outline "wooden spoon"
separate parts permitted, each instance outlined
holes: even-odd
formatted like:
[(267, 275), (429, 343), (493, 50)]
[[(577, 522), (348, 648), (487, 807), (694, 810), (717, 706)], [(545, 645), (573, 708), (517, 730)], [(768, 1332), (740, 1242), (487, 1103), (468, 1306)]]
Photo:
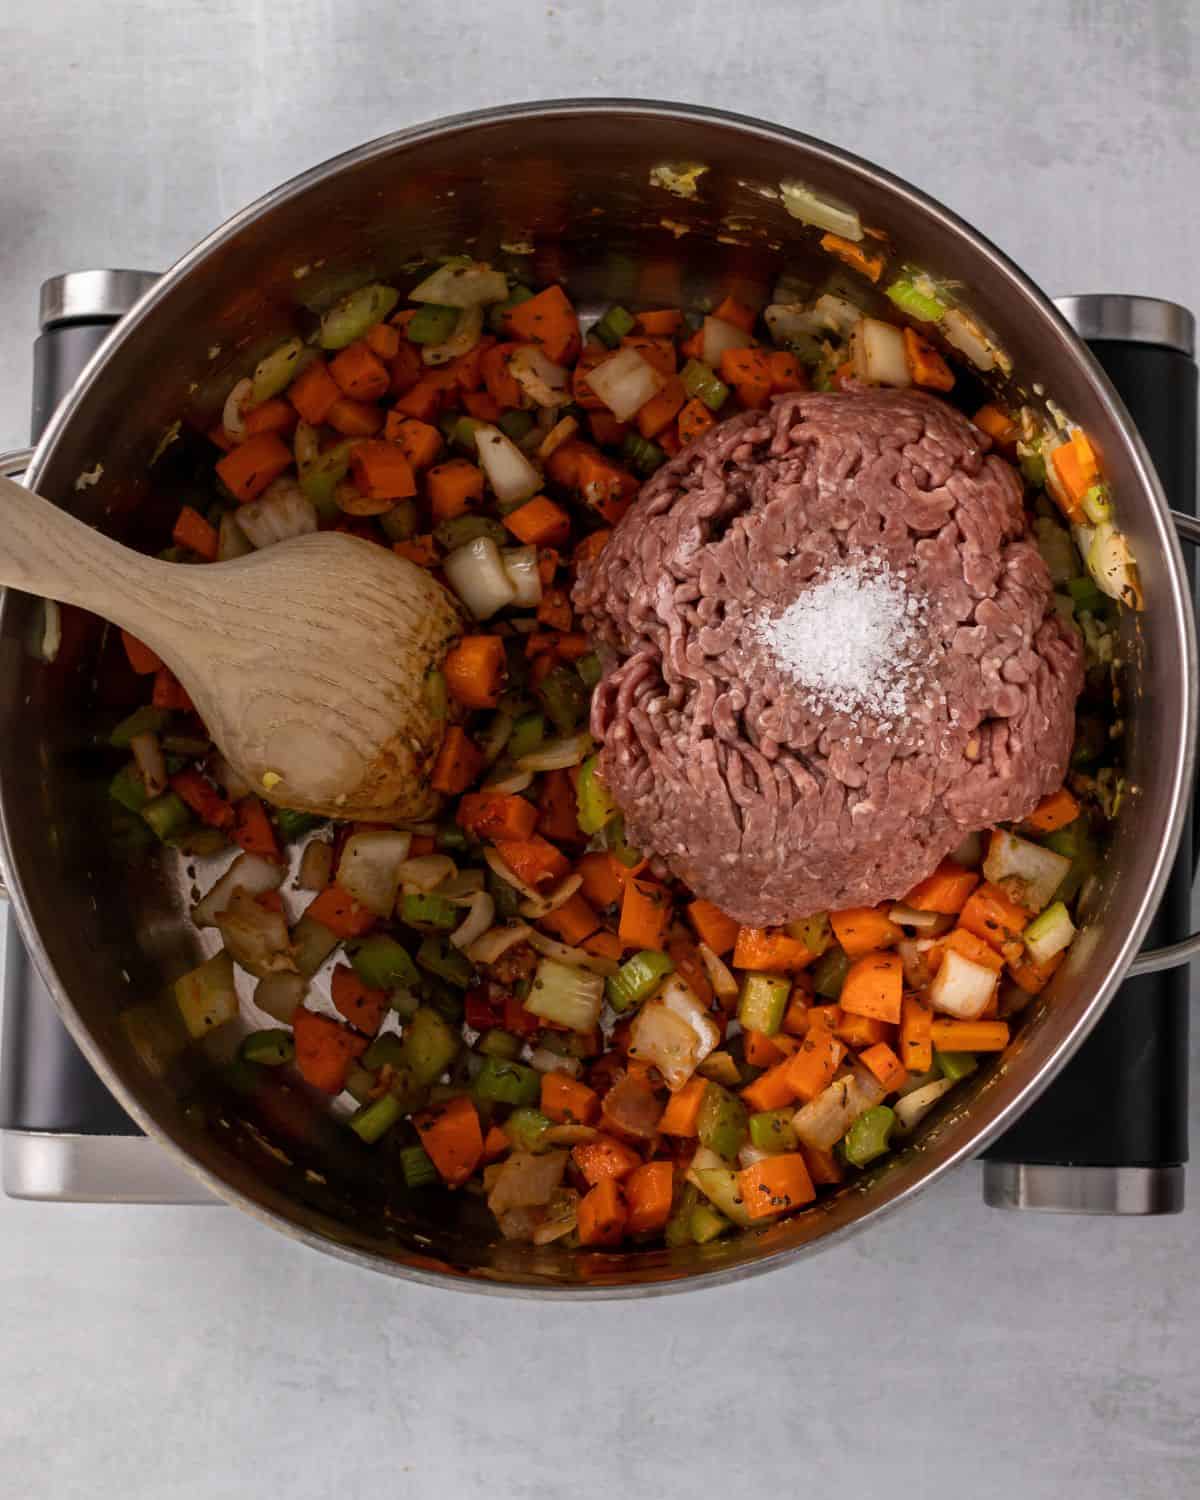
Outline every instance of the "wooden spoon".
[(281, 806), (343, 818), (420, 819), (434, 806), (428, 775), (445, 727), (428, 682), (463, 623), (455, 601), (428, 573), (383, 547), (337, 532), (306, 535), (232, 561), (193, 566), (164, 562), (138, 554), (99, 533), (19, 484), (0, 478), (4, 531), (0, 551), (0, 584), (87, 609), (130, 631), (157, 653), (181, 682), (227, 760), (264, 799)]

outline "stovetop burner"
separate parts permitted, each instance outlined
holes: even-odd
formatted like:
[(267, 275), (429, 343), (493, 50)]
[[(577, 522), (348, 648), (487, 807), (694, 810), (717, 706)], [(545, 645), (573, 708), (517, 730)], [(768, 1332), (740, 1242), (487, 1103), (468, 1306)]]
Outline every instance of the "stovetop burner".
[[(1160, 1214), (1182, 1209), (1187, 1152), (1188, 970), (1182, 967), (1125, 981), (1086, 1043), (1040, 1099), (984, 1156), (983, 1197), (992, 1206), (1101, 1214)], [(3, 1188), (10, 1196), (55, 1201), (190, 1203), (217, 1201), (158, 1145), (143, 1136), (100, 1081), (63, 1026), (9, 916), (0, 1066), (0, 1129), (3, 1133)], [(1141, 432), (1174, 509), (1196, 515), (1197, 368), (1194, 362), (1194, 322), (1188, 310), (1153, 298), (1100, 295), (1059, 299), (1057, 305), (1108, 374)], [(156, 278), (149, 272), (101, 269), (52, 278), (41, 287), (41, 336), (35, 344), (32, 432), (36, 441), (60, 400), (116, 322)], [(1164, 901), (1147, 936), (1148, 947), (1177, 941), (1187, 935), (1197, 848), (1189, 819)]]

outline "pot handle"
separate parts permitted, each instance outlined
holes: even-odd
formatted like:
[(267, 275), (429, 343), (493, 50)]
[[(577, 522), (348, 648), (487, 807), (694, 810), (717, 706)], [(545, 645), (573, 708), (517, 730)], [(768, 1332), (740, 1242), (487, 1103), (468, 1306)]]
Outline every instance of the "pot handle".
[(24, 473), (28, 466), (34, 451), (33, 447), (28, 447), (0, 453), (0, 476), (14, 478)]

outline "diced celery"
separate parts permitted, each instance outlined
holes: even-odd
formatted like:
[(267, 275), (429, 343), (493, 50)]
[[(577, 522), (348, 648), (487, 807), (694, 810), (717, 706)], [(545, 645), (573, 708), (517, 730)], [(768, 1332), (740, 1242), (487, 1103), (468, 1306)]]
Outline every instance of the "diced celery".
[(754, 972), (744, 975), (737, 1015), (742, 1027), (771, 1036), (780, 1031), (791, 988), (790, 980), (780, 975)]
[(180, 797), (174, 791), (168, 791), (148, 802), (141, 810), (142, 817), (158, 837), (164, 841), (187, 826), (191, 819), (191, 813)]
[(695, 1177), (699, 1189), (712, 1204), (734, 1223), (747, 1228), (751, 1220), (740, 1191), (739, 1177), (736, 1170), (723, 1166), (695, 1169)]
[(375, 1070), (387, 1064), (394, 1068), (405, 1066), (406, 1056), (402, 1037), (395, 1032), (385, 1032), (376, 1036), (362, 1055), (361, 1061), (364, 1069)]
[(603, 846), (626, 867), (632, 868), (641, 862), (642, 854), (626, 841), (624, 833), (624, 816), (618, 815), (610, 820), (603, 830)]
[(350, 954), (351, 963), (364, 984), (379, 989), (411, 988), (418, 983), (419, 975), (408, 951), (396, 939), (383, 935), (376, 935), (356, 944)]
[(1110, 494), (1106, 485), (1101, 482), (1089, 488), (1082, 500), (1082, 507), (1089, 521), (1097, 526), (1112, 520), (1113, 510)]
[(345, 477), (348, 471), (354, 444), (347, 439), (330, 447), (309, 462), (299, 466), (298, 481), (302, 492), (325, 520), (332, 520), (342, 514), (333, 499), (335, 488)]
[(159, 733), (165, 728), (171, 718), (169, 712), (149, 705), (144, 705), (136, 710), (113, 729), (109, 737), (109, 742), (114, 748), (128, 749), (136, 736), (147, 733)]
[(389, 1092), (361, 1106), (349, 1120), (349, 1127), (367, 1144), (375, 1144), (404, 1114), (402, 1102), (393, 1094)]
[(322, 316), (319, 334), (320, 346), (326, 349), (341, 349), (363, 337), (371, 327), (385, 318), (399, 302), (399, 294), (395, 289), (379, 284), (371, 284), (357, 289), (343, 297)]
[(498, 546), (504, 546), (511, 538), (501, 523), (490, 517), (477, 514), (465, 514), (445, 520), (435, 528), (433, 534), (439, 545), (447, 551), (452, 551), (480, 538), (488, 538)]
[(598, 754), (586, 758), (581, 765), (577, 789), (577, 819), (580, 831), (591, 836), (603, 829), (616, 812), (616, 805), (600, 774)]
[(291, 1032), (282, 1028), (271, 1028), (250, 1033), (243, 1040), (240, 1050), (241, 1056), (251, 1062), (272, 1066), (277, 1066), (292, 1061), (295, 1055), (294, 1039)]
[(233, 960), (229, 953), (223, 950), (176, 980), (173, 987), (176, 1001), (188, 1032), (194, 1038), (201, 1038), (233, 1019), (238, 1014), (238, 1003), (233, 974)]
[(470, 985), (474, 972), (473, 966), (465, 954), (448, 943), (444, 937), (431, 933), (423, 939), (416, 956), (417, 965), (451, 985), (464, 989)]
[(135, 764), (131, 762), (119, 770), (109, 783), (109, 795), (111, 799), (132, 812), (141, 813), (149, 800), (144, 784)]
[(599, 683), (603, 674), (600, 658), (597, 653), (591, 652), (576, 661), (576, 669), (587, 688), (592, 689)]
[(415, 499), (402, 499), (393, 508), (378, 517), (380, 525), (388, 539), (393, 542), (402, 542), (412, 539), (420, 530), (420, 511)]
[(626, 309), (614, 303), (591, 328), (590, 333), (612, 350), (620, 345), (622, 338), (630, 334), (636, 325), (636, 318)]
[(973, 1054), (965, 1052), (941, 1052), (934, 1049), (934, 1060), (941, 1073), (943, 1078), (952, 1082), (957, 1082), (971, 1075), (978, 1067), (977, 1057)]
[(548, 1117), (535, 1108), (522, 1106), (515, 1109), (503, 1126), (504, 1131), (517, 1150), (537, 1152), (542, 1148), (544, 1135), (551, 1127), (551, 1122)]
[(403, 1037), (404, 1063), (411, 1071), (418, 1084), (430, 1085), (444, 1073), (459, 1051), (460, 1039), (456, 1031), (433, 1010), (427, 1007), (420, 1007), (405, 1028)]
[(485, 879), (485, 888), (492, 897), (495, 907), (495, 915), (497, 923), (511, 921), (518, 916), (521, 903), (520, 894), (515, 888), (496, 875), (489, 867)]
[(649, 478), (666, 460), (667, 454), (658, 444), (636, 433), (631, 432), (626, 435), (622, 445), (622, 455), (634, 470), (643, 478)]
[(824, 955), (833, 942), (832, 928), (828, 913), (822, 912), (786, 924), (786, 930), (788, 935), (802, 942), (815, 959)]
[(405, 1021), (410, 1020), (420, 1006), (420, 997), (412, 991), (405, 989), (399, 989), (393, 992), (389, 998), (389, 1007), (394, 1011)]
[[(713, 1052), (700, 1063), (697, 1068), (698, 1074), (728, 1088), (737, 1088), (749, 1080), (757, 1070), (749, 1070), (749, 1077), (743, 1077), (743, 1070), (731, 1052), (722, 1049)], [(733, 1042), (737, 1043), (738, 1039), (734, 1037)]]
[(701, 1201), (698, 1188), (691, 1182), (685, 1184), (664, 1231), (665, 1242), (669, 1248), (677, 1248), (694, 1243), (691, 1231), (691, 1215), (693, 1210)]
[(919, 290), (910, 279), (901, 279), (886, 288), (886, 294), (900, 309), (918, 320), (928, 322), (937, 322), (942, 318), (946, 310), (945, 305), (936, 298)]
[(720, 1085), (710, 1081), (706, 1087), (697, 1120), (697, 1132), (700, 1143), (727, 1160), (733, 1160), (746, 1142), (748, 1135), (747, 1110), (743, 1102)]
[(508, 330), (507, 317), (511, 311), (522, 303), (531, 299), (534, 294), (530, 288), (518, 283), (513, 287), (505, 301), (493, 304), (488, 310), (488, 322), (492, 333), (501, 336), (507, 335)]
[(406, 326), (406, 335), (412, 343), (434, 345), (446, 342), (454, 332), (461, 315), (461, 309), (432, 303), (424, 303), (414, 314)]
[(430, 892), (407, 892), (401, 898), (400, 916), (405, 923), (419, 928), (449, 931), (458, 926), (462, 915), (460, 909), (444, 897)]
[(860, 1115), (850, 1128), (843, 1141), (843, 1148), (846, 1160), (852, 1166), (863, 1167), (888, 1151), (890, 1135), (895, 1123), (895, 1115), (892, 1109), (884, 1105), (877, 1105)]
[(540, 1097), (541, 1075), (532, 1068), (521, 1063), (486, 1055), (482, 1066), (474, 1081), (474, 1094), (480, 1100), (520, 1107), (534, 1106)]
[(517, 717), (513, 725), (507, 747), (508, 756), (514, 761), (536, 749), (543, 741), (545, 737), (546, 721), (544, 715), (538, 712), (528, 712)]
[(515, 409), (503, 413), (496, 424), (514, 443), (519, 443), (533, 430), (534, 418), (531, 412), (521, 409)]
[(699, 1245), (708, 1243), (724, 1234), (733, 1227), (732, 1222), (708, 1203), (700, 1202), (692, 1209), (689, 1220), (689, 1226), (692, 1240)]
[(550, 958), (542, 958), (539, 962), (524, 1008), (532, 1014), (579, 1032), (589, 1032), (598, 1021), (604, 995), (604, 978), (588, 970), (574, 967)]
[(486, 1056), (503, 1060), (512, 1061), (519, 1056), (522, 1045), (521, 1039), (513, 1034), (500, 1028), (491, 1028), (479, 1038), (478, 1050)]
[(795, 1108), (783, 1108), (750, 1115), (749, 1130), (751, 1144), (760, 1150), (773, 1153), (794, 1151), (797, 1147), (797, 1138), (792, 1127), (792, 1120), (795, 1113)]
[(689, 359), (681, 372), (681, 380), (689, 397), (698, 398), (713, 411), (718, 411), (729, 397), (729, 388), (709, 366), (695, 359)]
[(1046, 908), (1023, 932), (1025, 946), (1036, 963), (1044, 963), (1069, 946), (1077, 933), (1064, 901), (1058, 900)]
[(842, 949), (838, 947), (829, 949), (816, 964), (812, 972), (814, 988), (817, 994), (827, 999), (836, 1000), (840, 995), (843, 983), (850, 967), (850, 960)]
[(538, 685), (537, 694), (546, 715), (560, 735), (567, 735), (575, 730), (586, 715), (588, 704), (588, 694), (579, 677), (572, 669), (560, 664), (551, 669)]
[(1066, 586), (1075, 609), (1080, 612), (1085, 611), (1096, 613), (1105, 607), (1106, 597), (1090, 577), (1076, 577), (1068, 580)]
[(431, 1159), (422, 1146), (414, 1145), (400, 1150), (399, 1159), (406, 1186), (412, 1189), (434, 1184), (439, 1181), (439, 1175)]
[(292, 955), (299, 973), (306, 978), (315, 974), (338, 945), (340, 938), (321, 923), (303, 915), (292, 930), (291, 939)]
[(605, 983), (608, 1002), (615, 1011), (623, 1012), (647, 999), (666, 976), (674, 971), (674, 964), (667, 954), (656, 950), (642, 950), (623, 963), (617, 973), (608, 977)]
[(282, 839), (286, 842), (294, 841), (322, 824), (326, 820), (318, 815), (285, 808), (274, 808), (276, 822)]

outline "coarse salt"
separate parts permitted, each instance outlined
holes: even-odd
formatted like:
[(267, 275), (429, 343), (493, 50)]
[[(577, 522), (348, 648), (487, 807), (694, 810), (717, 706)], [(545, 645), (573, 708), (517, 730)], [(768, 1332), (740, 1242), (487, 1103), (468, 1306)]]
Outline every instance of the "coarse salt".
[(837, 712), (862, 714), (893, 722), (905, 713), (924, 635), (925, 608), (921, 600), (910, 592), (904, 579), (878, 557), (862, 556), (838, 563), (821, 576), (779, 614), (760, 613), (751, 623), (751, 634), (770, 652), (778, 667), (822, 707)]

